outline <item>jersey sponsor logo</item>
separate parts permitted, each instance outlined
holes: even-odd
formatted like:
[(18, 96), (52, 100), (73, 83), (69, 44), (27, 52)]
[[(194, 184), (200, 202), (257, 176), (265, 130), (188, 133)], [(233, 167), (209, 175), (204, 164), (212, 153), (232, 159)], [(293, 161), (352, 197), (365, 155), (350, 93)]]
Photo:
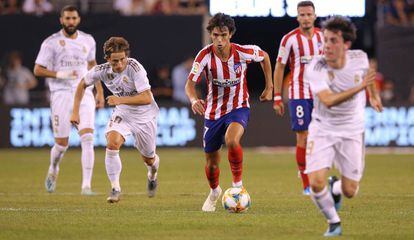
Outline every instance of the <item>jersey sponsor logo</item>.
[(231, 87), (236, 85), (240, 83), (240, 78), (235, 78), (237, 79), (213, 79), (213, 84), (221, 87)]
[(139, 93), (135, 90), (134, 90), (130, 92), (123, 91), (117, 92), (119, 93), (115, 93), (113, 94), (119, 97), (130, 96), (134, 96), (138, 94)]
[(87, 48), (84, 46), (83, 45), (82, 51), (85, 53), (87, 53)]
[(191, 73), (196, 74), (198, 73), (200, 66), (201, 65), (197, 62), (194, 62), (191, 72)]
[(234, 71), (236, 74), (240, 74), (242, 70), (242, 64), (240, 63), (235, 63), (233, 69), (234, 67)]
[(59, 40), (59, 44), (63, 47), (65, 46), (65, 40)]
[(300, 63), (306, 64), (310, 63), (313, 57), (311, 56), (303, 56), (301, 57), (300, 58)]

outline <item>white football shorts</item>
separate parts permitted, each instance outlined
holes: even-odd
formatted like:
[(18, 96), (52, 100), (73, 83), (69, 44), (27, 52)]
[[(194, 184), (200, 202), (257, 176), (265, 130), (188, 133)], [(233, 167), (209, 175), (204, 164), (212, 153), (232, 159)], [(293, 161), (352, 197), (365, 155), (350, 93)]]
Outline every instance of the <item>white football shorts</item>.
[[(70, 91), (56, 91), (51, 93), (51, 116), (53, 132), (55, 138), (64, 138), (69, 137), (72, 125), (70, 122), (70, 118), (72, 113), (74, 100), (74, 92)], [(78, 126), (78, 130), (89, 128), (94, 129), (95, 115), (95, 107), (96, 105), (94, 96), (91, 88), (87, 88), (81, 103), (79, 111), (80, 118), (80, 122)]]
[(307, 142), (306, 157), (306, 169), (305, 173), (311, 173), (326, 168), (330, 168), (333, 166), (338, 169), (342, 176), (355, 181), (360, 181), (362, 177), (365, 164), (365, 155), (364, 134), (362, 133), (352, 136), (336, 136), (332, 134), (324, 134), (317, 131), (313, 131), (310, 129)]
[(135, 141), (135, 146), (144, 157), (153, 158), (155, 155), (156, 147), (157, 125), (157, 118), (156, 114), (151, 121), (142, 123), (140, 122), (134, 121), (133, 114), (124, 113), (116, 109), (114, 109), (110, 120), (107, 125), (106, 131), (105, 133), (107, 134), (112, 131), (116, 131), (123, 136), (125, 141), (131, 134)]

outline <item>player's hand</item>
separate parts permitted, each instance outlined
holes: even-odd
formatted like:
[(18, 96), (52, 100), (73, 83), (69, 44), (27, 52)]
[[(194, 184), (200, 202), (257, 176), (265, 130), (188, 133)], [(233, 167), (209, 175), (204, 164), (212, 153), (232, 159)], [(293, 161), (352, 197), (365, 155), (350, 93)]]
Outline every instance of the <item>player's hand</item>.
[(74, 71), (60, 71), (56, 72), (56, 78), (66, 80), (74, 80), (78, 78), (78, 76), (77, 72), (73, 70)]
[(73, 112), (70, 118), (71, 125), (72, 124), (77, 125), (81, 122), (80, 121), (79, 113), (77, 113)]
[(370, 96), (369, 99), (370, 104), (373, 109), (374, 107), (374, 110), (378, 112), (382, 112), (383, 111), (383, 107), (382, 102), (378, 94), (374, 94), (374, 96)]
[(271, 101), (273, 96), (273, 87), (266, 87), (263, 91), (260, 97), (259, 98), (260, 101), (262, 102), (267, 101)]
[(96, 104), (96, 108), (103, 108), (104, 106), (105, 101), (104, 98), (103, 94), (97, 93), (95, 97)]
[(273, 104), (273, 108), (278, 116), (283, 116), (284, 114), (284, 105), (282, 101), (275, 101)]
[(115, 106), (121, 104), (120, 102), (120, 98), (116, 96), (112, 95), (110, 97), (109, 95), (106, 99), (109, 106)]
[(372, 68), (371, 67), (368, 71), (367, 75), (364, 78), (362, 83), (365, 87), (375, 84), (376, 75), (376, 71)]
[(204, 115), (205, 111), (205, 101), (200, 99), (196, 99), (198, 100), (193, 100), (191, 103), (191, 107), (194, 114), (197, 114)]

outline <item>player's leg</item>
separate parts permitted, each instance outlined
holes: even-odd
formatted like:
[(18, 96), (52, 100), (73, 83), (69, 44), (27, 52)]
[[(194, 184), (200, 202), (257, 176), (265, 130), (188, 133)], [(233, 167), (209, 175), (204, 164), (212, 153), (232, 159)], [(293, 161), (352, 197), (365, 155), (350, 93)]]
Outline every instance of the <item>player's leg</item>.
[(82, 152), (81, 156), (82, 176), (81, 194), (86, 195), (94, 195), (91, 189), (91, 185), (94, 163), (95, 158), (94, 149), (94, 136), (95, 110), (95, 102), (93, 94), (91, 90), (87, 89), (81, 103), (79, 112), (80, 118), (80, 123), (78, 127), (79, 131)]
[(242, 172), (243, 156), (243, 152), (242, 148), (240, 144), (240, 140), (244, 132), (244, 129), (242, 125), (236, 122), (232, 122), (228, 127), (225, 136), (225, 143), (228, 149), (228, 158), (230, 165), (233, 179), (232, 184), (233, 187), (243, 187), (242, 180)]
[(311, 99), (293, 99), (289, 101), (289, 109), (291, 121), (291, 126), (292, 130), (296, 132), (296, 160), (300, 176), (301, 176), (304, 192), (305, 195), (309, 195), (309, 180), (307, 174), (304, 172), (306, 164), (306, 149), (308, 130), (307, 132), (311, 119), (311, 114), (313, 107), (313, 103)]
[(147, 174), (147, 191), (148, 197), (154, 197), (156, 193), (158, 182), (157, 178), (160, 161), (159, 157), (156, 153), (156, 141), (157, 125), (157, 121), (155, 117), (152, 121), (145, 123), (137, 124), (136, 129), (133, 134), (135, 141), (136, 146), (139, 151), (146, 166), (148, 171)]
[(340, 225), (340, 219), (334, 205), (334, 200), (328, 189), (326, 179), (327, 174), (332, 165), (335, 154), (334, 146), (335, 142), (331, 137), (317, 134), (317, 130), (311, 128), (309, 135), (306, 153), (307, 153), (306, 173), (307, 173), (309, 177), (311, 197), (312, 200), (328, 221), (329, 225), (328, 231), (324, 235), (329, 236), (333, 234), (340, 235), (342, 231)]
[(110, 203), (115, 203), (119, 201), (120, 194), (121, 190), (120, 183), (120, 176), (122, 169), (122, 165), (119, 153), (121, 147), (125, 140), (123, 136), (119, 132), (115, 131), (109, 131), (106, 136), (107, 140), (106, 152), (105, 159), (105, 164), (107, 175), (110, 181), (112, 190), (109, 197), (106, 199)]
[(222, 192), (222, 190), (219, 185), (219, 180), (220, 170), (219, 166), (220, 160), (220, 149), (223, 143), (223, 139), (225, 132), (225, 124), (224, 119), (220, 119), (216, 120), (205, 120), (203, 140), (204, 149), (206, 158), (205, 173), (210, 186), (210, 190), (209, 194), (202, 207), (202, 210), (206, 212), (211, 212), (215, 211), (217, 202)]
[(50, 152), (50, 163), (47, 176), (46, 175), (45, 185), (47, 192), (54, 192), (56, 188), (56, 183), (60, 168), (59, 167), (61, 161), (64, 155), (68, 148), (68, 139), (70, 132), (71, 126), (69, 121), (70, 115), (70, 111), (67, 110), (70, 109), (71, 97), (71, 93), (61, 92), (55, 92), (51, 94), (51, 114), (52, 126), (55, 139), (55, 143)]
[(304, 195), (308, 195), (310, 194), (309, 189), (309, 180), (307, 174), (305, 173), (306, 163), (306, 146), (308, 131), (297, 131), (296, 134), (296, 143), (297, 141), (296, 150), (296, 160), (300, 176), (301, 176), (304, 191), (303, 193)]
[(244, 133), (248, 123), (249, 119), (250, 112), (249, 108), (241, 108), (232, 111), (225, 116), (226, 131), (225, 136), (225, 143), (228, 149), (228, 158), (230, 165), (233, 179), (232, 184), (233, 187), (243, 187), (242, 178), (243, 150), (240, 144), (240, 140)]

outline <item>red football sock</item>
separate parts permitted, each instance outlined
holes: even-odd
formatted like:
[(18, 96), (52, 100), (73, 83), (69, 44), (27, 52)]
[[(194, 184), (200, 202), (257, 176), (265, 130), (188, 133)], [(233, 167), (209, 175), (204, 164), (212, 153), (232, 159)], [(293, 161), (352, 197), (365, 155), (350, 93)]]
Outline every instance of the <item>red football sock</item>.
[(303, 184), (304, 189), (308, 187), (309, 185), (309, 180), (307, 174), (304, 173), (304, 172), (306, 168), (306, 149), (299, 146), (297, 146), (296, 149), (296, 159), (299, 171), (300, 171), (300, 173)]
[(220, 170), (218, 166), (216, 167), (209, 168), (207, 164), (205, 167), (205, 172), (211, 189), (216, 189), (219, 184), (219, 178)]
[(241, 146), (239, 145), (235, 147), (229, 147), (228, 150), (228, 157), (230, 164), (231, 169), (233, 177), (233, 182), (236, 183), (241, 181), (242, 179), (242, 169), (243, 155), (243, 151)]

